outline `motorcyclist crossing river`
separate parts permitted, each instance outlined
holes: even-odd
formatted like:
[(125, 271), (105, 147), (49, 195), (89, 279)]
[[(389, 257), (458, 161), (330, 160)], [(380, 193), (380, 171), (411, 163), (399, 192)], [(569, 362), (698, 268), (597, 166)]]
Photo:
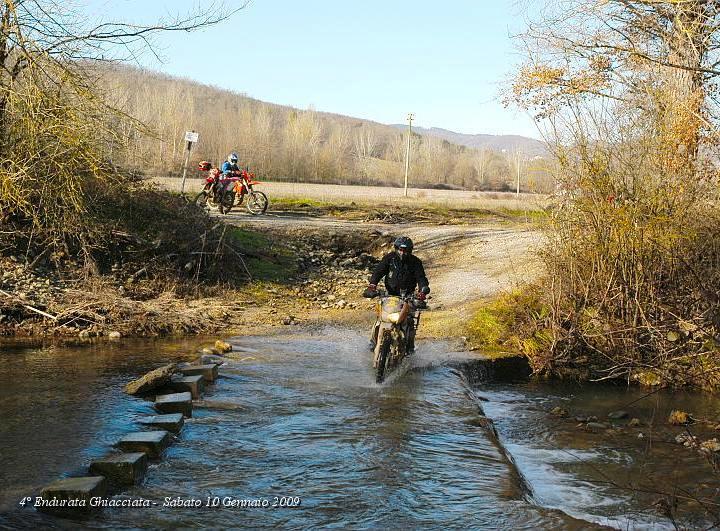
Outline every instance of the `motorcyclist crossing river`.
[[(429, 283), (421, 260), (412, 254), (414, 246), (412, 240), (405, 236), (400, 236), (394, 242), (394, 251), (385, 255), (375, 268), (370, 278), (368, 288), (362, 293), (365, 298), (372, 298), (378, 295), (377, 285), (384, 276), (386, 289), (389, 295), (400, 296), (412, 293), (417, 287), (418, 291), (416, 298), (419, 308), (425, 306), (425, 298), (430, 292)], [(408, 352), (414, 351), (414, 343), (415, 331), (414, 326), (410, 332), (408, 340)], [(377, 328), (374, 328), (371, 343), (373, 349), (377, 340)]]

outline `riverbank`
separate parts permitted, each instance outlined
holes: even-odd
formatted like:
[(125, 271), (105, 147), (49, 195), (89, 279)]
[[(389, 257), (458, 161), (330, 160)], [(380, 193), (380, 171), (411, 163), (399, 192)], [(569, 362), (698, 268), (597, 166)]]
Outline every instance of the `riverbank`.
[(242, 273), (235, 278), (218, 279), (213, 282), (192, 276), (194, 264), (184, 268), (189, 277), (172, 279), (168, 273), (159, 274), (127, 259), (123, 265), (114, 265), (108, 274), (86, 277), (79, 261), (67, 260), (62, 270), (45, 267), (33, 267), (20, 256), (11, 255), (0, 258), (2, 297), (0, 301), (0, 335), (22, 337), (76, 337), (83, 340), (98, 337), (151, 336), (210, 333), (222, 330), (242, 332), (246, 328), (256, 331), (258, 327), (286, 326), (321, 319), (321, 315), (359, 308), (361, 287), (366, 283), (367, 271), (378, 259), (370, 253), (386, 245), (393, 235), (376, 231), (341, 234), (331, 232), (284, 228), (280, 230), (251, 230), (223, 224), (222, 230), (238, 242), (236, 261), (242, 262)]
[[(400, 232), (416, 239), (418, 254), (424, 259), (434, 288), (431, 318), (425, 320), (419, 336), (460, 339), (459, 327), (477, 298), (487, 297), (513, 282), (535, 237), (526, 223), (512, 216), (488, 218), (486, 210), (435, 206), (419, 209), (409, 205), (347, 205), (336, 208), (311, 200), (282, 200), (273, 205), (266, 216), (252, 217), (238, 209), (227, 216), (209, 215), (168, 192), (144, 191), (144, 208), (132, 208), (135, 217), (108, 230), (91, 267), (82, 255), (45, 254), (24, 240), (8, 245), (0, 258), (0, 335), (20, 337), (109, 338), (213, 333), (221, 330), (242, 333), (246, 330), (328, 322), (363, 325), (371, 319), (372, 303), (360, 297), (372, 269)], [(125, 219), (128, 208), (116, 214)], [(513, 271), (508, 257), (517, 262)]]

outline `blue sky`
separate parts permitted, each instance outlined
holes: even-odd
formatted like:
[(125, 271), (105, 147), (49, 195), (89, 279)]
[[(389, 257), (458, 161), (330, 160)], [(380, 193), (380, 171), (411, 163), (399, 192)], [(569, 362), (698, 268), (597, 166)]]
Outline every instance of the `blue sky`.
[[(264, 101), (343, 114), (385, 123), (403, 123), (408, 112), (415, 112), (417, 126), (440, 127), (464, 133), (518, 134), (539, 137), (533, 122), (525, 113), (502, 107), (500, 92), (519, 60), (510, 38), (524, 26), (515, 0), (361, 0), (253, 0), (246, 8), (216, 26), (193, 33), (168, 33), (155, 39), (162, 63), (147, 53), (141, 59), (143, 66), (230, 89)], [(93, 0), (88, 8), (94, 16), (146, 22), (168, 13), (178, 13), (210, 3), (185, 0)], [(230, 0), (228, 6), (238, 6), (242, 0)]]

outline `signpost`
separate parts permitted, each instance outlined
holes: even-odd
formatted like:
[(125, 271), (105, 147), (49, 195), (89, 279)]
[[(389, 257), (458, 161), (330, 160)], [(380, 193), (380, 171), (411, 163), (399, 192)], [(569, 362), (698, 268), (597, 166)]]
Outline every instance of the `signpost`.
[(184, 138), (187, 143), (185, 156), (183, 165), (183, 169), (181, 189), (181, 195), (184, 195), (184, 189), (186, 180), (187, 166), (189, 161), (190, 153), (194, 143), (197, 143), (199, 138), (199, 134), (193, 130), (191, 131), (187, 131)]

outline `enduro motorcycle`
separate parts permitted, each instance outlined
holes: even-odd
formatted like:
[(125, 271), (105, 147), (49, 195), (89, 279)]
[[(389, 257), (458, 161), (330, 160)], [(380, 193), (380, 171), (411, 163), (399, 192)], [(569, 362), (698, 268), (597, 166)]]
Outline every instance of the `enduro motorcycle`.
[(254, 173), (250, 173), (247, 169), (233, 173), (228, 176), (223, 176), (218, 168), (208, 168), (208, 164), (204, 161), (199, 164), (199, 170), (208, 172), (203, 190), (195, 197), (194, 203), (199, 206), (205, 206), (212, 209), (217, 208), (221, 214), (227, 214), (236, 205), (241, 205), (247, 195), (246, 208), (253, 215), (263, 214), (268, 208), (269, 202), (266, 195), (262, 192), (254, 190), (253, 186), (260, 183), (254, 179)]
[(414, 293), (404, 294), (397, 296), (389, 296), (384, 292), (378, 292), (379, 299), (376, 304), (377, 319), (373, 327), (374, 354), (373, 365), (377, 383), (382, 383), (389, 372), (399, 366), (403, 359), (413, 352), (409, 349), (414, 347), (414, 340), (415, 332), (419, 326), (421, 310), (428, 309), (425, 301), (419, 300)]

